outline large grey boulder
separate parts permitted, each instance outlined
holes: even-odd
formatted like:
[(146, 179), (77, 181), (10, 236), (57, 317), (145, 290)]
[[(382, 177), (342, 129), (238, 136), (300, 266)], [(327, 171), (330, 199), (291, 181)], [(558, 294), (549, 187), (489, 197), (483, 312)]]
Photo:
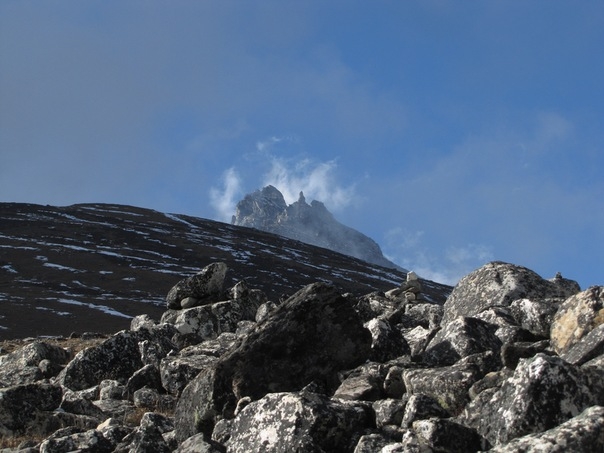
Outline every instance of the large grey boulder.
[(517, 438), (505, 445), (496, 447), (489, 451), (495, 453), (552, 452), (594, 453), (604, 451), (604, 406), (592, 406), (578, 415), (556, 427), (546, 431)]
[(187, 299), (189, 309), (196, 305), (201, 305), (210, 302), (214, 302), (220, 299), (223, 289), (224, 282), (227, 270), (226, 264), (222, 262), (216, 262), (205, 267), (195, 275), (184, 279), (178, 282), (175, 286), (171, 288), (166, 297), (167, 304), (167, 308), (172, 309), (182, 309), (182, 300)]
[(215, 366), (203, 370), (184, 390), (176, 409), (177, 433), (181, 440), (196, 434), (205, 423), (212, 426), (217, 415), (232, 416), (237, 401), (244, 397), (256, 400), (271, 392), (297, 391), (314, 381), (318, 382), (333, 390), (340, 384), (337, 375), (339, 370), (352, 368), (369, 358), (371, 347), (371, 335), (363, 326), (350, 301), (338, 293), (334, 287), (323, 283), (316, 283), (305, 287), (279, 306), (271, 316), (260, 324), (244, 338), (239, 346), (219, 359)]
[(444, 314), (441, 325), (445, 326), (452, 320), (459, 316), (473, 317), (489, 307), (500, 306), (508, 306), (517, 299), (529, 299), (537, 301), (548, 299), (565, 299), (580, 291), (579, 285), (571, 280), (561, 278), (549, 280), (544, 279), (533, 271), (521, 266), (500, 262), (491, 262), (462, 278), (453, 290), (444, 305)]
[(227, 451), (233, 453), (264, 452), (287, 452), (352, 451), (358, 440), (358, 433), (371, 426), (372, 422), (369, 409), (366, 405), (329, 398), (323, 395), (304, 392), (297, 393), (275, 393), (269, 394), (245, 407), (233, 421), (230, 438), (227, 443)]
[(552, 346), (558, 354), (563, 354), (578, 342), (592, 330), (604, 323), (604, 287), (600, 286), (594, 286), (584, 291), (574, 295), (565, 300), (560, 306), (554, 317), (551, 327), (550, 337)]
[(145, 331), (123, 331), (118, 333), (96, 346), (80, 351), (76, 356), (61, 372), (57, 378), (60, 384), (72, 390), (80, 390), (88, 388), (100, 383), (103, 379), (126, 380), (137, 370), (143, 366), (138, 342), (147, 339)]
[(498, 389), (489, 389), (484, 391), (468, 404), (460, 418), (461, 423), (474, 428), (494, 445), (502, 445), (518, 437), (547, 430), (572, 418), (588, 407), (602, 403), (601, 398), (603, 381), (595, 382), (578, 367), (572, 365), (559, 358), (540, 353), (530, 359), (521, 359), (512, 377), (508, 378)]
[(385, 362), (392, 359), (411, 354), (411, 350), (400, 330), (396, 329), (386, 320), (379, 318), (375, 318), (363, 324), (371, 334), (372, 338), (371, 352), (370, 359), (374, 361)]

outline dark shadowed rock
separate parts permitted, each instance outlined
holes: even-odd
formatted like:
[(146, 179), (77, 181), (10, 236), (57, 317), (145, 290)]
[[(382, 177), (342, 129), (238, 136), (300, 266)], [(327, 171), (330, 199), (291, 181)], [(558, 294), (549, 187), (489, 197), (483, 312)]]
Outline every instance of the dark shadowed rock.
[(411, 355), (410, 348), (400, 330), (393, 328), (390, 323), (383, 319), (375, 318), (363, 325), (371, 332), (372, 339), (370, 359), (375, 361), (384, 362), (405, 355)]
[(177, 283), (168, 293), (166, 297), (167, 305), (168, 309), (182, 309), (181, 302), (188, 297), (188, 307), (190, 308), (196, 305), (201, 305), (207, 303), (207, 301), (214, 302), (221, 296), (225, 277), (227, 269), (227, 265), (222, 262), (217, 262), (209, 265), (193, 276), (184, 279)]
[(45, 383), (35, 383), (33, 384), (26, 384), (0, 389), (0, 435), (5, 436), (24, 434), (31, 429), (39, 413), (45, 411), (51, 411), (58, 408), (61, 402), (62, 396), (62, 389), (58, 386), (52, 385)]
[(415, 421), (413, 424), (413, 429), (421, 440), (435, 451), (446, 453), (462, 453), (478, 451), (488, 448), (488, 443), (483, 439), (475, 431), (452, 420), (440, 418), (431, 418), (433, 419)]
[(335, 390), (339, 383), (337, 376), (339, 370), (352, 368), (367, 359), (370, 353), (371, 335), (362, 325), (349, 300), (341, 296), (334, 287), (321, 283), (306, 286), (277, 308), (271, 316), (245, 337), (238, 347), (219, 359), (214, 367), (203, 370), (184, 390), (176, 411), (178, 437), (183, 439), (197, 433), (200, 423), (212, 422), (215, 416), (221, 414), (228, 416), (234, 411), (236, 401), (247, 396), (255, 400), (270, 392), (297, 391), (313, 381), (318, 381)]
[(576, 416), (556, 427), (537, 434), (530, 434), (513, 440), (505, 445), (493, 448), (490, 452), (497, 453), (522, 453), (531, 451), (555, 452), (592, 453), (598, 451), (604, 451), (604, 406), (592, 406)]
[(478, 395), (465, 409), (460, 419), (462, 423), (474, 428), (494, 445), (501, 445), (523, 435), (545, 431), (577, 415), (587, 407), (600, 403), (598, 396), (603, 383), (596, 384), (588, 378), (580, 368), (571, 365), (559, 358), (539, 353), (534, 358), (521, 360), (512, 377), (504, 381), (500, 388), (494, 392), (486, 390)]
[(340, 451), (351, 451), (357, 443), (357, 434), (372, 424), (368, 407), (359, 403), (330, 399), (323, 395), (303, 392), (298, 393), (271, 393), (249, 405), (234, 419), (230, 438), (227, 444), (227, 451), (234, 453), (247, 453), (252, 451), (275, 452), (295, 451), (299, 452)]
[(501, 357), (503, 365), (511, 369), (515, 369), (520, 359), (530, 358), (541, 352), (545, 352), (549, 347), (549, 341), (545, 340), (531, 343), (527, 342), (508, 343), (504, 345), (501, 350)]
[(444, 316), (441, 325), (445, 325), (458, 316), (472, 317), (490, 307), (499, 306), (509, 306), (514, 300), (526, 298), (536, 301), (548, 299), (565, 299), (580, 290), (579, 285), (574, 282), (563, 279), (559, 282), (552, 280), (545, 280), (533, 271), (521, 266), (500, 262), (491, 262), (462, 278), (450, 295), (444, 305)]
[(562, 354), (566, 352), (592, 330), (602, 324), (604, 324), (604, 287), (600, 286), (595, 286), (570, 297), (561, 304), (554, 317), (551, 327), (551, 342), (552, 346), (557, 353)]

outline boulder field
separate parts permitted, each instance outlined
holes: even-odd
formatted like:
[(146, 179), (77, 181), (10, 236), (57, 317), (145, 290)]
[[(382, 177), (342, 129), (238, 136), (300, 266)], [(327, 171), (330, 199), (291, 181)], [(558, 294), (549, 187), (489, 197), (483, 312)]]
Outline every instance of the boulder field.
[(281, 301), (268, 300), (265, 294), (242, 281), (230, 288), (222, 287), (227, 265), (218, 262), (179, 282), (168, 293), (165, 312), (159, 321), (142, 314), (132, 320), (131, 326), (76, 354), (39, 338), (0, 358), (0, 438), (5, 452), (39, 453), (82, 452), (176, 452), (182, 453), (257, 452), (527, 452), (604, 452), (604, 287), (579, 288), (578, 284), (559, 275), (547, 281), (527, 268), (501, 262), (488, 263), (460, 280), (443, 305), (422, 297), (422, 286), (412, 272), (399, 288), (357, 297), (341, 293), (328, 283), (313, 283)]

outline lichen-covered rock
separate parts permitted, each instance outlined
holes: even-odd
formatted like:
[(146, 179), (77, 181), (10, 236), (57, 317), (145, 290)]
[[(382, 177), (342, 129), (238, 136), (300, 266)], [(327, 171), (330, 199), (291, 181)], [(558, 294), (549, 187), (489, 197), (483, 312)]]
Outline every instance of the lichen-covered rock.
[(116, 453), (128, 453), (132, 452), (143, 453), (169, 453), (173, 450), (168, 445), (162, 435), (160, 430), (157, 426), (149, 425), (140, 426), (136, 428), (121, 441), (113, 451)]
[(377, 428), (381, 428), (387, 425), (395, 425), (400, 426), (404, 415), (407, 402), (407, 398), (399, 399), (388, 398), (377, 401), (375, 401), (372, 405), (376, 418), (376, 424)]
[(565, 299), (581, 290), (577, 283), (570, 280), (562, 279), (545, 280), (534, 272), (524, 267), (501, 262), (491, 262), (462, 278), (453, 290), (444, 305), (444, 314), (441, 325), (446, 325), (452, 320), (460, 316), (472, 317), (490, 307), (499, 306), (509, 306), (514, 300), (526, 298), (536, 301), (548, 299)]
[(60, 407), (63, 410), (70, 413), (90, 416), (96, 418), (100, 421), (105, 420), (107, 417), (98, 407), (94, 405), (90, 399), (83, 398), (79, 393), (68, 390), (66, 390), (63, 397)]
[(590, 380), (581, 369), (558, 358), (540, 353), (530, 359), (521, 359), (512, 377), (504, 381), (500, 388), (495, 391), (485, 391), (479, 394), (465, 409), (460, 418), (461, 423), (474, 428), (494, 445), (501, 445), (523, 435), (545, 431), (577, 415), (587, 407), (600, 403), (598, 396), (601, 392), (602, 382), (598, 384)]
[(347, 400), (370, 401), (375, 401), (382, 398), (383, 394), (382, 387), (382, 382), (377, 375), (367, 373), (351, 376), (350, 376), (344, 380), (335, 392), (333, 397)]
[(278, 393), (268, 394), (259, 400), (251, 403), (234, 419), (230, 438), (227, 443), (227, 450), (232, 453), (265, 452), (287, 452), (292, 451), (307, 452), (330, 451), (351, 451), (358, 442), (357, 434), (372, 424), (368, 408), (357, 403), (328, 398), (324, 395), (301, 392), (298, 393)]
[(6, 436), (24, 434), (34, 422), (40, 412), (47, 411), (51, 411), (58, 408), (61, 402), (62, 396), (62, 389), (58, 386), (45, 383), (34, 383), (14, 386), (0, 389), (0, 436)]
[(604, 287), (600, 286), (594, 286), (584, 291), (574, 295), (565, 300), (560, 306), (554, 317), (551, 327), (550, 337), (552, 346), (558, 354), (563, 354), (579, 341), (592, 330), (604, 323)]
[(109, 338), (99, 345), (80, 351), (72, 361), (68, 363), (58, 376), (58, 383), (72, 390), (82, 390), (93, 386), (105, 379), (127, 379), (137, 370), (143, 366), (139, 349), (139, 341), (146, 339), (144, 330), (142, 330), (137, 332), (125, 331), (120, 332)]
[(403, 371), (403, 377), (408, 395), (424, 394), (433, 398), (446, 410), (453, 415), (457, 414), (462, 410), (469, 400), (469, 395), (468, 391), (473, 384), (489, 372), (494, 370), (498, 361), (492, 353), (484, 353), (466, 357), (452, 366), (432, 368), (423, 368)]
[(495, 329), (493, 325), (475, 318), (459, 317), (447, 324), (436, 334), (427, 347), (423, 355), (423, 361), (428, 364), (437, 365), (449, 365), (455, 363), (461, 358), (487, 351), (492, 351), (498, 354), (501, 347), (501, 341), (495, 334)]
[(175, 328), (182, 334), (194, 334), (202, 340), (214, 339), (224, 332), (235, 332), (240, 321), (245, 320), (254, 320), (259, 305), (253, 305), (240, 299), (219, 302), (182, 310), (173, 321)]
[(513, 440), (505, 445), (496, 447), (489, 451), (495, 453), (509, 453), (540, 452), (562, 453), (566, 452), (581, 453), (591, 453), (604, 451), (604, 406), (593, 406), (585, 410), (580, 414), (556, 427), (540, 433), (527, 435)]
[(564, 351), (561, 355), (562, 358), (570, 363), (577, 365), (581, 365), (591, 360), (604, 355), (604, 324), (601, 324), (593, 329), (576, 343)]
[(39, 453), (60, 453), (78, 451), (90, 453), (109, 453), (113, 451), (114, 445), (102, 435), (104, 434), (97, 430), (88, 430), (88, 431), (72, 434), (61, 437), (54, 437), (41, 443)]
[(413, 326), (421, 325), (426, 328), (431, 329), (438, 327), (441, 323), (444, 311), (444, 307), (441, 305), (421, 302), (419, 303), (408, 303), (404, 308), (404, 313), (407, 318), (411, 320)]
[(561, 303), (561, 299), (550, 299), (534, 300), (523, 298), (513, 301), (510, 305), (510, 310), (519, 325), (533, 334), (542, 338), (549, 338), (550, 334), (550, 329), (554, 316), (558, 309)]
[(146, 329), (151, 329), (155, 327), (156, 323), (150, 316), (146, 314), (135, 316), (132, 320), (130, 324), (130, 330), (135, 331), (145, 328)]
[(490, 307), (474, 316), (479, 319), (495, 326), (495, 336), (497, 336), (503, 344), (524, 341), (535, 341), (535, 335), (519, 325), (518, 321), (513, 317), (510, 307)]
[(197, 355), (183, 356), (167, 357), (162, 360), (160, 366), (160, 376), (163, 388), (169, 393), (173, 395), (179, 395), (186, 386), (192, 381), (194, 377), (198, 375), (200, 371), (212, 365), (217, 361), (216, 357), (203, 354), (195, 354)]
[(336, 374), (339, 370), (352, 368), (366, 360), (370, 353), (371, 335), (363, 326), (349, 300), (340, 295), (334, 287), (323, 283), (319, 283), (306, 286), (278, 307), (275, 313), (245, 337), (239, 346), (220, 358), (212, 370), (203, 370), (184, 390), (176, 411), (178, 439), (184, 439), (198, 432), (193, 414), (198, 413), (198, 419), (206, 423), (219, 414), (231, 415), (237, 400), (249, 395), (254, 401), (271, 392), (292, 391), (299, 390), (313, 381), (320, 381), (333, 390), (340, 384)]
[(158, 390), (163, 390), (159, 368), (154, 365), (149, 364), (134, 372), (127, 382), (124, 391), (124, 396), (131, 399), (135, 391), (146, 386), (146, 387)]
[[(40, 366), (42, 362), (48, 361), (52, 364), (57, 365), (66, 363), (70, 357), (70, 353), (63, 348), (40, 341), (35, 341), (9, 354), (0, 357), (0, 387), (7, 387), (29, 383), (33, 383), (44, 378), (49, 378), (54, 373), (44, 373)], [(43, 366), (43, 368), (55, 370), (59, 367)]]
[(195, 303), (200, 304), (215, 302), (220, 296), (222, 292), (227, 268), (226, 263), (218, 262), (209, 265), (193, 276), (184, 279), (178, 282), (168, 293), (166, 299), (168, 309), (181, 309), (181, 301), (186, 298), (191, 298), (196, 299)]
[(436, 417), (445, 418), (451, 415), (440, 405), (436, 399), (427, 395), (421, 394), (416, 394), (410, 396), (405, 407), (401, 421), (401, 426), (408, 428), (416, 421)]
[(189, 438), (180, 444), (175, 453), (224, 453), (225, 451), (224, 447), (220, 444), (210, 439), (207, 439), (204, 434), (200, 433)]

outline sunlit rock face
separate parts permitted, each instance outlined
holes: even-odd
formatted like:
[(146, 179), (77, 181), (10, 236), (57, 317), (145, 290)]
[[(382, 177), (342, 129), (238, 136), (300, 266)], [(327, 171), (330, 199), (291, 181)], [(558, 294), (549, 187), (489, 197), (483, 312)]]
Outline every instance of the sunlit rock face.
[(236, 205), (236, 212), (232, 219), (233, 225), (250, 227), (277, 234), (309, 244), (325, 248), (375, 264), (390, 268), (401, 268), (385, 258), (378, 244), (370, 238), (359, 232), (338, 222), (321, 201), (314, 200), (308, 205), (302, 191), (298, 200), (288, 206), (280, 190), (270, 185), (262, 189), (247, 195)]

